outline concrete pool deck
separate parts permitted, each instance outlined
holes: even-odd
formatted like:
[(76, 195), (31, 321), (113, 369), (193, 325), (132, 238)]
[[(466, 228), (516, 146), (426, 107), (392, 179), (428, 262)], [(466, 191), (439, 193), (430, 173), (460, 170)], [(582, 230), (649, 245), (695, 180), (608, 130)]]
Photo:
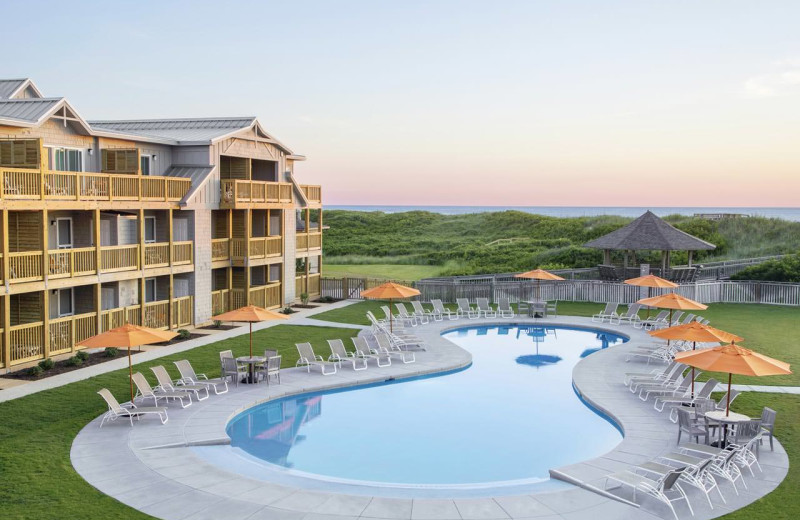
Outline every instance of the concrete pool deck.
[[(228, 443), (224, 428), (230, 418), (246, 408), (265, 401), (289, 395), (452, 370), (470, 365), (471, 355), (440, 336), (442, 331), (450, 328), (501, 323), (571, 325), (605, 329), (630, 336), (632, 341), (590, 355), (575, 366), (572, 379), (581, 396), (613, 418), (626, 433), (621, 444), (601, 457), (554, 470), (561, 476), (585, 485), (602, 488), (604, 476), (674, 449), (677, 426), (668, 421), (667, 414), (655, 412), (651, 402), (643, 403), (622, 384), (622, 373), (644, 369), (643, 363), (624, 362), (626, 351), (653, 340), (646, 334), (631, 327), (593, 324), (588, 318), (561, 317), (544, 320), (518, 319), (487, 319), (436, 322), (413, 329), (428, 343), (428, 351), (417, 353), (417, 362), (355, 372), (346, 368), (329, 377), (299, 369), (282, 370), (282, 385), (242, 385), (223, 395), (215, 396), (184, 409), (170, 405), (170, 420), (165, 426), (152, 419), (144, 419), (131, 428), (128, 422), (120, 420), (99, 429), (99, 418), (87, 425), (74, 440), (71, 453), (72, 464), (81, 476), (102, 492), (155, 517), (166, 519), (271, 519), (346, 520), (358, 518), (395, 519), (497, 519), (520, 518), (565, 519), (668, 518), (668, 509), (646, 501), (640, 509), (580, 487), (538, 493), (468, 498), (395, 498), (314, 490), (245, 477), (204, 461), (194, 452), (193, 445)], [(789, 459), (777, 441), (774, 453), (763, 447), (759, 458), (765, 473), (745, 477), (748, 488), (737, 497), (729, 485), (721, 485), (728, 504), (713, 496), (714, 510), (710, 509), (702, 495), (688, 488), (697, 519), (713, 518), (746, 505), (774, 489), (786, 475)], [(677, 509), (681, 517), (691, 517), (684, 505)]]

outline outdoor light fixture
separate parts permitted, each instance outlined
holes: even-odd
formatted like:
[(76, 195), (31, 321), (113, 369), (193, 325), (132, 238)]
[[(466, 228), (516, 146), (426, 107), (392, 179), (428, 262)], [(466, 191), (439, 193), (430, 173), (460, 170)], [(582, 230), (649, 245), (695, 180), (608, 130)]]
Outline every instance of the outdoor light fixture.
[(152, 155), (152, 161), (155, 162), (156, 162), (157, 158), (157, 155), (153, 154), (155, 155)]
[(93, 150), (94, 149), (90, 148), (88, 150), (87, 148), (88, 155), (92, 156), (93, 154)]

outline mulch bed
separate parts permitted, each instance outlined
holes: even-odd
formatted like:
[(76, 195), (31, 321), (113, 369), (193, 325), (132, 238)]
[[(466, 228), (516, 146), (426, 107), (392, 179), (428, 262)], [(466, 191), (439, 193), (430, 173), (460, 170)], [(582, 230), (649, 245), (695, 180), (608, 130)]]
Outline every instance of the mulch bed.
[(203, 330), (217, 330), (222, 331), (234, 329), (244, 325), (222, 325), (218, 327), (216, 327), (213, 325), (207, 325), (209, 326), (198, 327), (198, 329)]
[(307, 305), (299, 304), (295, 304), (291, 306), (291, 308), (310, 309), (316, 308), (319, 306), (317, 305)]

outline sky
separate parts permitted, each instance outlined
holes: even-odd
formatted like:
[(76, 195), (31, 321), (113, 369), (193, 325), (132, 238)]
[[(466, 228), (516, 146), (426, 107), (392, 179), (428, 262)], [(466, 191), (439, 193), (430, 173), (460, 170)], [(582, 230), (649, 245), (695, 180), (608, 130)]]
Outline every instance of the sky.
[(294, 171), (302, 183), (322, 184), (325, 204), (592, 206), (800, 206), (800, 1), (631, 0), (471, 1), (204, 2), (200, 1), (74, 2), (33, 1), (5, 4), (4, 40), (15, 44), (0, 55), (0, 77), (31, 77), (47, 96), (65, 96), (86, 119), (239, 116), (257, 115), (267, 131), (308, 159)]

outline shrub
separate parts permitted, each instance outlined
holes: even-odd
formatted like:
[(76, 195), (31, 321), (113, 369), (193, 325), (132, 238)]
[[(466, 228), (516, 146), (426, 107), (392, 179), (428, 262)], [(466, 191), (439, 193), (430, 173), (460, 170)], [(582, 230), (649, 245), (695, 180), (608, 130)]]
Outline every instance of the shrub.
[(800, 282), (800, 254), (767, 261), (766, 262), (748, 267), (736, 274), (730, 277), (735, 280), (752, 280), (782, 282)]
[(180, 329), (177, 331), (179, 339), (185, 340), (190, 338), (191, 334), (189, 330), (185, 329)]
[(43, 360), (38, 363), (38, 367), (40, 368), (44, 371), (50, 370), (55, 367), (55, 363), (52, 358), (48, 358)]
[(66, 366), (74, 367), (83, 364), (83, 359), (77, 355), (71, 357), (65, 362)]
[(27, 374), (32, 377), (40, 377), (44, 370), (39, 366), (37, 365), (31, 367), (27, 369)]
[(104, 352), (105, 356), (109, 358), (113, 358), (117, 356), (119, 352), (117, 348), (111, 347), (110, 348), (106, 348)]
[(286, 306), (288, 307), (284, 307), (280, 312), (287, 315), (295, 313), (296, 311), (290, 307)]
[(324, 303), (332, 303), (336, 301), (335, 298), (334, 298), (330, 296), (323, 296), (319, 298), (319, 302)]
[(89, 358), (89, 353), (83, 350), (79, 351), (75, 354), (75, 357), (79, 358), (81, 362), (86, 362)]
[(222, 327), (222, 321), (218, 320), (214, 320), (212, 325), (213, 327), (218, 329)]
[(309, 301), (309, 294), (304, 292), (305, 293), (301, 293), (300, 298), (303, 305), (308, 305)]

